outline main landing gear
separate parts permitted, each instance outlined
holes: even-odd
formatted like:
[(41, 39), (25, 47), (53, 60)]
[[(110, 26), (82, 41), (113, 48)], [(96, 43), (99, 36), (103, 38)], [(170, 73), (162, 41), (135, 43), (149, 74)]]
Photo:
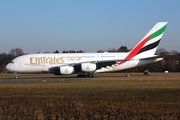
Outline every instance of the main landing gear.
[(19, 77), (19, 75), (15, 73), (14, 72), (15, 78), (16, 79), (20, 78)]
[(93, 73), (80, 73), (76, 76), (79, 78), (95, 78), (97, 76)]

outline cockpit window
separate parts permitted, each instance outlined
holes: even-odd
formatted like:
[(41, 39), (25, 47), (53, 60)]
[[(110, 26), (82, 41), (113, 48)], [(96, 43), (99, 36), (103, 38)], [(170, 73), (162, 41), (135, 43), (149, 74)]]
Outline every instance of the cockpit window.
[(12, 60), (10, 63), (14, 63)]

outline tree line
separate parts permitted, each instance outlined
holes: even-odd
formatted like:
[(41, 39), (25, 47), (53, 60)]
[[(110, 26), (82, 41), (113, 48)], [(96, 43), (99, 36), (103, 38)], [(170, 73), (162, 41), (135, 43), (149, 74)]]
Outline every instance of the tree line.
[[(124, 70), (119, 72), (143, 72), (144, 70), (148, 70), (152, 72), (162, 72), (166, 71), (175, 72), (180, 72), (180, 52), (173, 50), (170, 52), (163, 48), (159, 48), (161, 49), (157, 49), (156, 54), (159, 55), (168, 55), (170, 54), (172, 56), (166, 58), (162, 60), (161, 61), (146, 65), (135, 68)], [(25, 54), (21, 48), (12, 48), (9, 53), (0, 53), (0, 73), (5, 72), (5, 68), (6, 64), (10, 62), (10, 61), (16, 57), (20, 56)], [(103, 50), (98, 50), (97, 53), (110, 52), (127, 52), (131, 50), (126, 47), (127, 46), (122, 46), (118, 49), (112, 48), (113, 49)], [(85, 51), (83, 50), (63, 50), (62, 53), (85, 53)], [(57, 50), (56, 50), (52, 53), (61, 53)], [(46, 53), (50, 53), (48, 52), (43, 52)], [(39, 53), (41, 52), (36, 52)]]

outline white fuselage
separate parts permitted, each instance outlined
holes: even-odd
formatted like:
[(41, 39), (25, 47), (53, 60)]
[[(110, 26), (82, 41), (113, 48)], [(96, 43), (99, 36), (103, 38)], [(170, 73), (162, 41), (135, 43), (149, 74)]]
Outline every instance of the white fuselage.
[[(85, 63), (89, 63), (93, 62), (95, 63), (105, 61), (116, 61), (118, 62), (125, 59), (124, 58), (129, 54), (127, 53), (72, 53), (74, 54), (69, 53), (67, 54), (34, 54), (24, 55), (16, 58), (6, 66), (6, 69), (11, 72), (29, 73), (33, 73), (48, 72), (50, 67), (61, 66), (66, 66)], [(110, 66), (103, 67), (94, 71), (95, 73), (99, 72), (116, 71), (130, 68), (135, 67), (141, 65), (147, 64), (153, 62), (155, 62), (155, 59), (147, 61), (141, 61), (137, 58), (125, 62), (122, 64), (114, 64)]]

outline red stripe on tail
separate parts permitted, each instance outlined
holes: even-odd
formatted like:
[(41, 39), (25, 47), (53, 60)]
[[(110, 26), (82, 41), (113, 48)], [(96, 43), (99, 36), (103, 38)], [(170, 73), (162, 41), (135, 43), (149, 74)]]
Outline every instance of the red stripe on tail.
[(124, 60), (118, 63), (119, 65), (124, 63), (132, 58), (141, 50), (145, 43), (149, 40), (152, 35), (149, 36), (136, 46)]

